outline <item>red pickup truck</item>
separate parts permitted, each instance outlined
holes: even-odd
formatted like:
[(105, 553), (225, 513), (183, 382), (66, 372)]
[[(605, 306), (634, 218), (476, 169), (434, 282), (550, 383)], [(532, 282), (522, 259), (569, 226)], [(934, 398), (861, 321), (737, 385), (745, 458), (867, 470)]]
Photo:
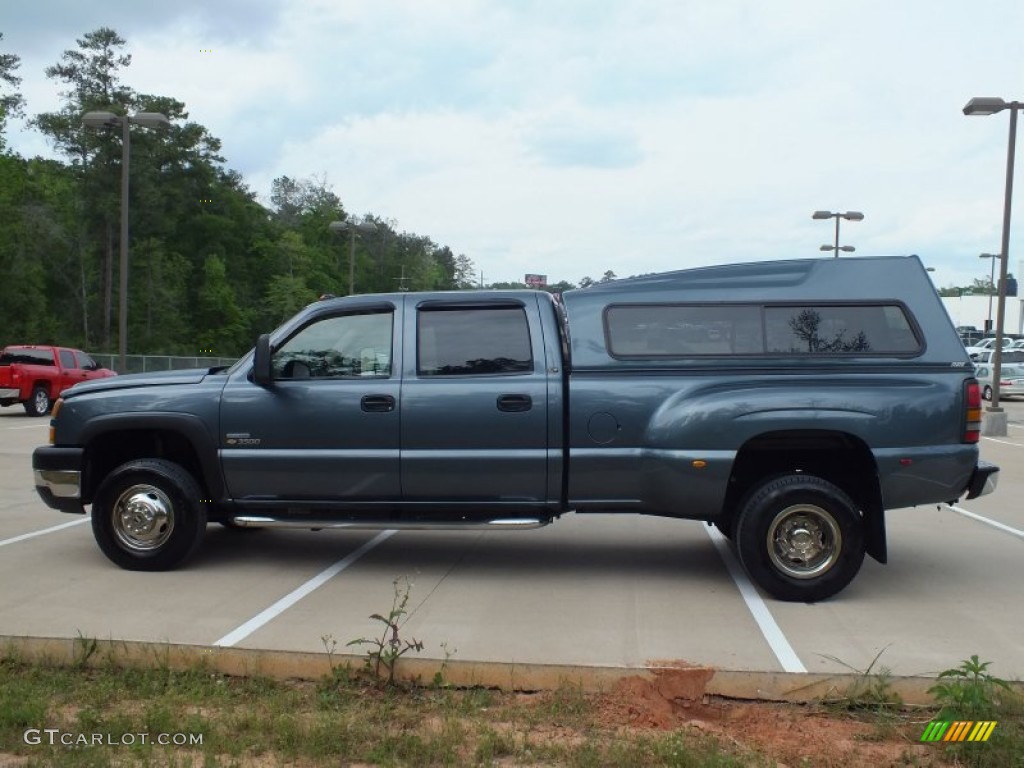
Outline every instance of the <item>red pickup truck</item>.
[(21, 402), (29, 415), (44, 416), (50, 411), (53, 402), (63, 391), (79, 382), (117, 375), (114, 371), (100, 367), (92, 358), (82, 351), (65, 347), (17, 345), (5, 347), (0, 354), (0, 405), (5, 407)]

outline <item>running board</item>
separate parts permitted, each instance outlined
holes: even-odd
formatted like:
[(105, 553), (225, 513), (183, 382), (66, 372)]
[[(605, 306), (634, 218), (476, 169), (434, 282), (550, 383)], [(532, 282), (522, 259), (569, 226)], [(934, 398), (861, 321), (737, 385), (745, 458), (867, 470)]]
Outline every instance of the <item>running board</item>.
[(433, 530), (498, 529), (526, 530), (540, 528), (550, 524), (552, 520), (545, 518), (503, 518), (457, 521), (443, 521), (437, 522), (425, 521), (375, 520), (342, 521), (318, 519), (280, 518), (259, 515), (241, 515), (228, 518), (229, 522), (240, 527), (307, 529), (356, 529)]

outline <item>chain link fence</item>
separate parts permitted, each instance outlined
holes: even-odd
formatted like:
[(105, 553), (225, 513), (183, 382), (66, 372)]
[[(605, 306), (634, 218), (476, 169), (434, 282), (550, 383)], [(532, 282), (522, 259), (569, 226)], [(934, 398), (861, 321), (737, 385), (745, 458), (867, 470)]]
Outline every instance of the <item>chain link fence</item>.
[(235, 362), (237, 358), (173, 356), (155, 355), (126, 355), (126, 362), (127, 370), (119, 370), (119, 356), (115, 354), (89, 354), (101, 367), (113, 369), (120, 374), (216, 367), (217, 366), (229, 366)]

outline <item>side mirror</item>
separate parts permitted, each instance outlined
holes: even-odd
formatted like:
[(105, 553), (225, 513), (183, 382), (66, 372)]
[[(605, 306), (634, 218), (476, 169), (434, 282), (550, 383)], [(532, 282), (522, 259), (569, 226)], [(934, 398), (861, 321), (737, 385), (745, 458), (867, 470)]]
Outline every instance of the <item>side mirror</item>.
[(271, 386), (272, 381), (270, 339), (269, 334), (263, 334), (258, 337), (255, 347), (254, 357), (253, 380), (259, 385), (265, 387)]

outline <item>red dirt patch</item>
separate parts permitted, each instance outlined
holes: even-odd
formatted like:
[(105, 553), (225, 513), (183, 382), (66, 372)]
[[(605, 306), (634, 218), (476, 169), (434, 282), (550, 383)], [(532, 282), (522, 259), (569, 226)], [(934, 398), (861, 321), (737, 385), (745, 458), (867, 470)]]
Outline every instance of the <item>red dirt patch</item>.
[(599, 697), (599, 722), (608, 727), (625, 727), (632, 730), (691, 728), (763, 754), (785, 765), (804, 765), (828, 768), (874, 768), (905, 765), (930, 766), (941, 764), (942, 750), (932, 745), (922, 745), (916, 741), (928, 720), (928, 716), (895, 718), (890, 723), (873, 716), (862, 722), (853, 716), (810, 706), (761, 702), (739, 702), (708, 696), (704, 688), (714, 674), (714, 669), (682, 666), (675, 668), (654, 670), (652, 679), (637, 677), (621, 680), (611, 692)]

